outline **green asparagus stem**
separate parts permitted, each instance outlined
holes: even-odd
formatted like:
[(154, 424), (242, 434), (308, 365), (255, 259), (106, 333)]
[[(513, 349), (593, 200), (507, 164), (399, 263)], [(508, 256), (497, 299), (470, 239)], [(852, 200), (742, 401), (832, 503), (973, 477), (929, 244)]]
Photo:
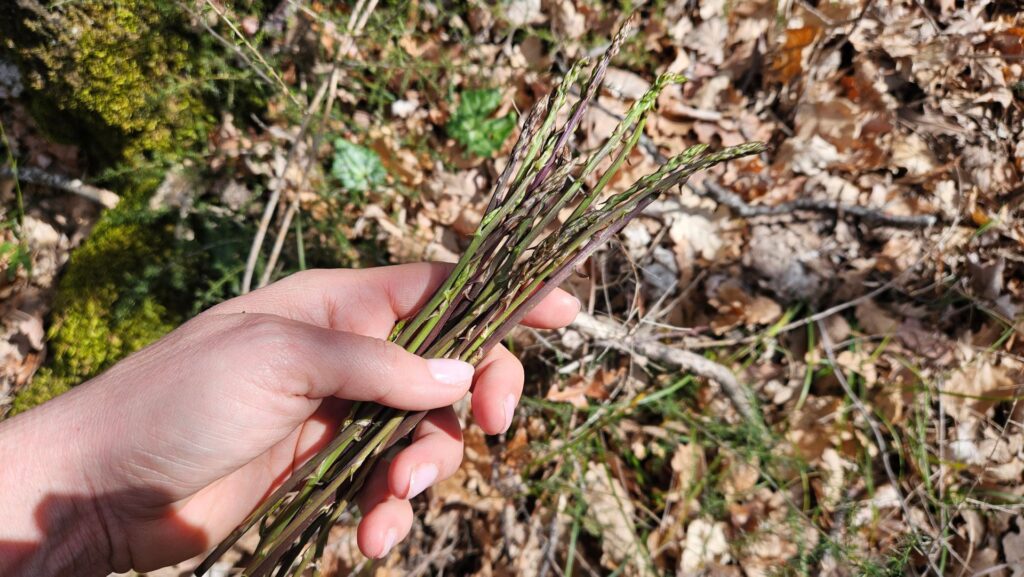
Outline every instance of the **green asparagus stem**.
[[(686, 80), (678, 75), (664, 74), (633, 105), (605, 143), (595, 151), (582, 156), (570, 146), (587, 107), (598, 94), (605, 72), (629, 29), (627, 24), (592, 68), (586, 80), (579, 82), (590, 62), (582, 60), (573, 65), (549, 97), (529, 112), (478, 228), (447, 279), (417, 314), (396, 324), (388, 340), (425, 357), (448, 357), (477, 363), (549, 292), (623, 226), (663, 193), (680, 184), (696, 172), (729, 160), (765, 150), (761, 143), (750, 143), (708, 154), (706, 145), (693, 146), (621, 192), (609, 194), (607, 188), (637, 145), (659, 94), (667, 84)], [(199, 566), (195, 575), (201, 575), (247, 531), (259, 523), (261, 540), (243, 575), (252, 577), (297, 576), (318, 563), (332, 526), (337, 522), (387, 449), (414, 429), (425, 413), (409, 413), (369, 403), (356, 404), (332, 441), (300, 468)], [(556, 227), (556, 219), (567, 208), (573, 208), (567, 219)], [(591, 190), (585, 185), (598, 170), (603, 170)], [(568, 96), (576, 90), (581, 96), (570, 104)]]

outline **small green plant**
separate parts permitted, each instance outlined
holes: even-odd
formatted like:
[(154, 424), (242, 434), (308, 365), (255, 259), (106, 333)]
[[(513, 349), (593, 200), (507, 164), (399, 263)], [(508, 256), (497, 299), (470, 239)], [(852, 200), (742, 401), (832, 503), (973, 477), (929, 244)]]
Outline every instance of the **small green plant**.
[(460, 104), (446, 126), (447, 133), (471, 153), (479, 156), (488, 157), (497, 152), (516, 126), (515, 114), (510, 114), (496, 118), (491, 118), (501, 103), (501, 92), (496, 89), (480, 89), (461, 92)]
[(337, 139), (334, 143), (335, 152), (331, 168), (331, 174), (342, 186), (346, 191), (361, 199), (363, 195), (372, 189), (385, 184), (387, 174), (378, 155), (374, 151), (343, 139)]
[(19, 269), (23, 268), (27, 271), (31, 271), (31, 255), (25, 242), (17, 242), (5, 241), (0, 244), (0, 263), (4, 263), (6, 270), (6, 276), (8, 281), (13, 281), (16, 276)]
[(0, 244), (0, 264), (5, 262), (7, 281), (13, 281), (19, 269), (23, 267), (27, 271), (31, 272), (31, 255), (27, 244), (20, 234), (23, 226), (25, 214), (23, 196), (17, 176), (17, 162), (13, 155), (12, 149), (8, 140), (4, 126), (0, 122), (0, 142), (6, 151), (7, 163), (10, 167), (14, 180), (14, 187), (16, 195), (16, 211), (14, 215), (14, 220), (0, 222), (0, 231), (8, 228), (12, 229), (15, 241), (5, 241)]

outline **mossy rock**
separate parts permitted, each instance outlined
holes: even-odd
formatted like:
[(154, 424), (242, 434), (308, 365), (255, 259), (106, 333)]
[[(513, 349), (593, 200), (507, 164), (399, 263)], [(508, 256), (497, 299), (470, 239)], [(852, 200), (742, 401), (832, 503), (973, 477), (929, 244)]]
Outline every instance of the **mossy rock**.
[(23, 411), (49, 399), (98, 374), (122, 358), (154, 341), (171, 330), (183, 320), (190, 303), (181, 279), (181, 272), (187, 265), (187, 257), (174, 236), (174, 216), (149, 211), (142, 202), (156, 186), (150, 181), (137, 186), (118, 207), (104, 214), (85, 243), (74, 252), (59, 285), (48, 336), (49, 363), (14, 400), (11, 414)]
[(181, 24), (189, 19), (177, 4), (150, 0), (85, 0), (74, 2), (43, 2), (23, 0), (0, 7), (0, 34), (5, 40), (4, 49), (18, 59), (31, 92), (27, 99), (39, 124), (57, 139), (91, 146), (86, 147), (91, 156), (104, 162), (148, 158), (180, 151), (205, 135), (210, 115), (201, 95), (205, 66), (198, 52), (202, 47)]
[(41, 128), (55, 138), (79, 145), (87, 152), (93, 174), (113, 174), (102, 183), (122, 196), (120, 204), (103, 215), (84, 244), (74, 252), (59, 284), (48, 333), (49, 361), (14, 401), (13, 412), (25, 411), (92, 377), (173, 329), (208, 300), (222, 296), (224, 283), (212, 281), (237, 267), (233, 255), (209, 254), (203, 259), (201, 246), (215, 246), (226, 252), (225, 227), (206, 221), (192, 230), (197, 238), (211, 233), (217, 242), (183, 241), (179, 232), (187, 226), (176, 213), (152, 211), (148, 201), (163, 179), (163, 170), (204, 145), (216, 109), (259, 107), (266, 89), (246, 71), (238, 73), (209, 38), (187, 28), (190, 17), (178, 3), (149, 0), (79, 0), (75, 2), (22, 0), (0, 3), (0, 51), (18, 61), (29, 89), (24, 98)]

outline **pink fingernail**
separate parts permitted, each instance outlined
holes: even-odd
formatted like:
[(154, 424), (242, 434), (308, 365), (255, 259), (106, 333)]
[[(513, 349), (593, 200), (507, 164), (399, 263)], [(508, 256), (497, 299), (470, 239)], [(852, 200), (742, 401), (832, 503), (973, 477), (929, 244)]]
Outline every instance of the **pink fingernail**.
[(384, 543), (380, 552), (377, 556), (378, 559), (383, 559), (389, 554), (397, 539), (397, 533), (396, 529), (392, 527), (387, 530), (384, 536)]
[(437, 466), (431, 463), (426, 463), (415, 466), (410, 473), (409, 488), (407, 498), (410, 499), (420, 494), (433, 484), (437, 479), (439, 471)]
[(504, 427), (502, 431), (503, 433), (508, 431), (511, 426), (513, 419), (515, 409), (517, 405), (517, 397), (513, 394), (509, 394), (506, 398), (504, 403), (505, 423)]
[(429, 359), (427, 362), (428, 369), (435, 380), (443, 384), (454, 385), (461, 385), (469, 383), (472, 379), (474, 372), (473, 366), (468, 363), (455, 359)]

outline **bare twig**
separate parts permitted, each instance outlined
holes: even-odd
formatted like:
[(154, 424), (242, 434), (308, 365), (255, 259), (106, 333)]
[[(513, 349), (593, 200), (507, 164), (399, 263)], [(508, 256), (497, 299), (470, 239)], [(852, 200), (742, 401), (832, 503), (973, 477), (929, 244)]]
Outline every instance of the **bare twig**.
[[(840, 218), (851, 217), (870, 223), (908, 229), (927, 228), (938, 224), (940, 219), (933, 215), (919, 215), (909, 216), (888, 214), (878, 209), (857, 205), (841, 204), (835, 201), (804, 198), (776, 205), (751, 205), (734, 193), (709, 179), (705, 179), (704, 186), (686, 185), (690, 190), (700, 196), (709, 198), (734, 210), (739, 217), (748, 218), (758, 216), (779, 216), (803, 211), (822, 214), (835, 215)], [(648, 136), (642, 135), (639, 140), (639, 144), (658, 164), (664, 164), (668, 159)], [(692, 118), (713, 121), (712, 112), (693, 109), (685, 109)], [(621, 121), (624, 116), (603, 106), (598, 100), (593, 106), (598, 110), (611, 117)]]
[(747, 387), (740, 383), (732, 371), (724, 366), (695, 353), (666, 345), (656, 341), (636, 338), (629, 333), (626, 328), (610, 321), (601, 320), (581, 311), (572, 324), (572, 328), (608, 347), (640, 355), (652, 360), (674, 366), (692, 373), (718, 382), (737, 410), (744, 418), (761, 422), (761, 417), (753, 401), (753, 394)]
[[(70, 179), (32, 167), (18, 167), (16, 176), (20, 181), (36, 185), (50, 187), (81, 196), (97, 203), (107, 208), (113, 208), (119, 203), (120, 198), (115, 192), (84, 183), (78, 179)], [(14, 171), (9, 167), (2, 167), (0, 171), (0, 179), (15, 178)]]
[(363, 29), (377, 4), (377, 0), (362, 0), (352, 12), (344, 38), (336, 53), (328, 83), (328, 96), (320, 116), (320, 122), (308, 152), (302, 175), (302, 179), (294, 196), (281, 220), (275, 241), (258, 285), (260, 287), (266, 286), (271, 279), (292, 222), (300, 207), (300, 193), (308, 184), (311, 165), (317, 160), (317, 153), (337, 96), (337, 88), (341, 75), (341, 59), (354, 45), (354, 36)]
[(319, 107), (321, 101), (327, 92), (328, 84), (326, 80), (321, 86), (312, 102), (305, 112), (300, 128), (286, 159), (285, 165), (278, 177), (277, 184), (273, 188), (266, 205), (248, 255), (241, 290), (242, 294), (250, 292), (252, 280), (259, 257), (263, 242), (287, 181), (287, 175), (295, 160), (299, 146), (307, 131), (314, 111)]
[[(244, 272), (241, 290), (243, 294), (250, 291), (255, 270), (267, 232), (282, 195), (284, 188), (287, 184), (287, 176), (295, 162), (301, 143), (304, 139), (314, 114), (320, 107), (335, 75), (333, 73), (330, 78), (321, 83), (312, 101), (304, 111), (301, 124), (298, 133), (292, 142), (285, 164), (278, 177), (277, 184), (273, 188), (262, 215), (248, 255)], [(250, 48), (263, 63), (265, 62), (261, 55), (243, 38), (246, 46)], [(229, 25), (237, 33), (236, 29), (221, 12), (217, 12)], [(294, 102), (298, 103), (293, 94), (288, 90), (288, 94)], [(287, 91), (287, 86), (282, 83), (282, 87)], [(315, 150), (310, 153), (315, 155)]]
[[(278, 185), (272, 190), (250, 249), (243, 278), (242, 289), (243, 294), (249, 292), (256, 267), (265, 237), (287, 181), (286, 176), (295, 162), (300, 142), (304, 139), (315, 111), (319, 109), (324, 98), (329, 92), (328, 102), (323, 113), (318, 131), (303, 171), (303, 177), (299, 187), (300, 192), (308, 180), (309, 169), (314, 159), (319, 142), (325, 127), (328, 114), (333, 105), (338, 79), (340, 58), (351, 48), (352, 34), (348, 34), (349, 43), (339, 47), (333, 66), (330, 77), (321, 84), (312, 102), (305, 111), (298, 135), (296, 136), (278, 180)], [(284, 239), (291, 221), (298, 209), (298, 195), (295, 196), (285, 214), (267, 266), (266, 271), (260, 280), (260, 286), (267, 285), (283, 245)], [(361, 30), (378, 2), (373, 0), (366, 9), (367, 0), (360, 0), (350, 18), (348, 29), (354, 31)]]
[(928, 228), (938, 223), (939, 219), (933, 215), (892, 215), (868, 207), (856, 205), (844, 205), (834, 201), (808, 198), (803, 198), (775, 205), (750, 205), (737, 195), (724, 187), (710, 180), (705, 180), (703, 190), (690, 187), (696, 192), (730, 208), (740, 217), (771, 216), (787, 214), (800, 211), (834, 214), (840, 217), (851, 216), (866, 222), (900, 228)]
[(541, 565), (538, 573), (538, 577), (547, 577), (549, 570), (553, 567), (558, 567), (555, 563), (555, 549), (560, 538), (561, 530), (561, 525), (560, 521), (566, 507), (568, 500), (568, 492), (563, 491), (559, 495), (555, 511), (551, 520), (547, 540), (541, 552)]

